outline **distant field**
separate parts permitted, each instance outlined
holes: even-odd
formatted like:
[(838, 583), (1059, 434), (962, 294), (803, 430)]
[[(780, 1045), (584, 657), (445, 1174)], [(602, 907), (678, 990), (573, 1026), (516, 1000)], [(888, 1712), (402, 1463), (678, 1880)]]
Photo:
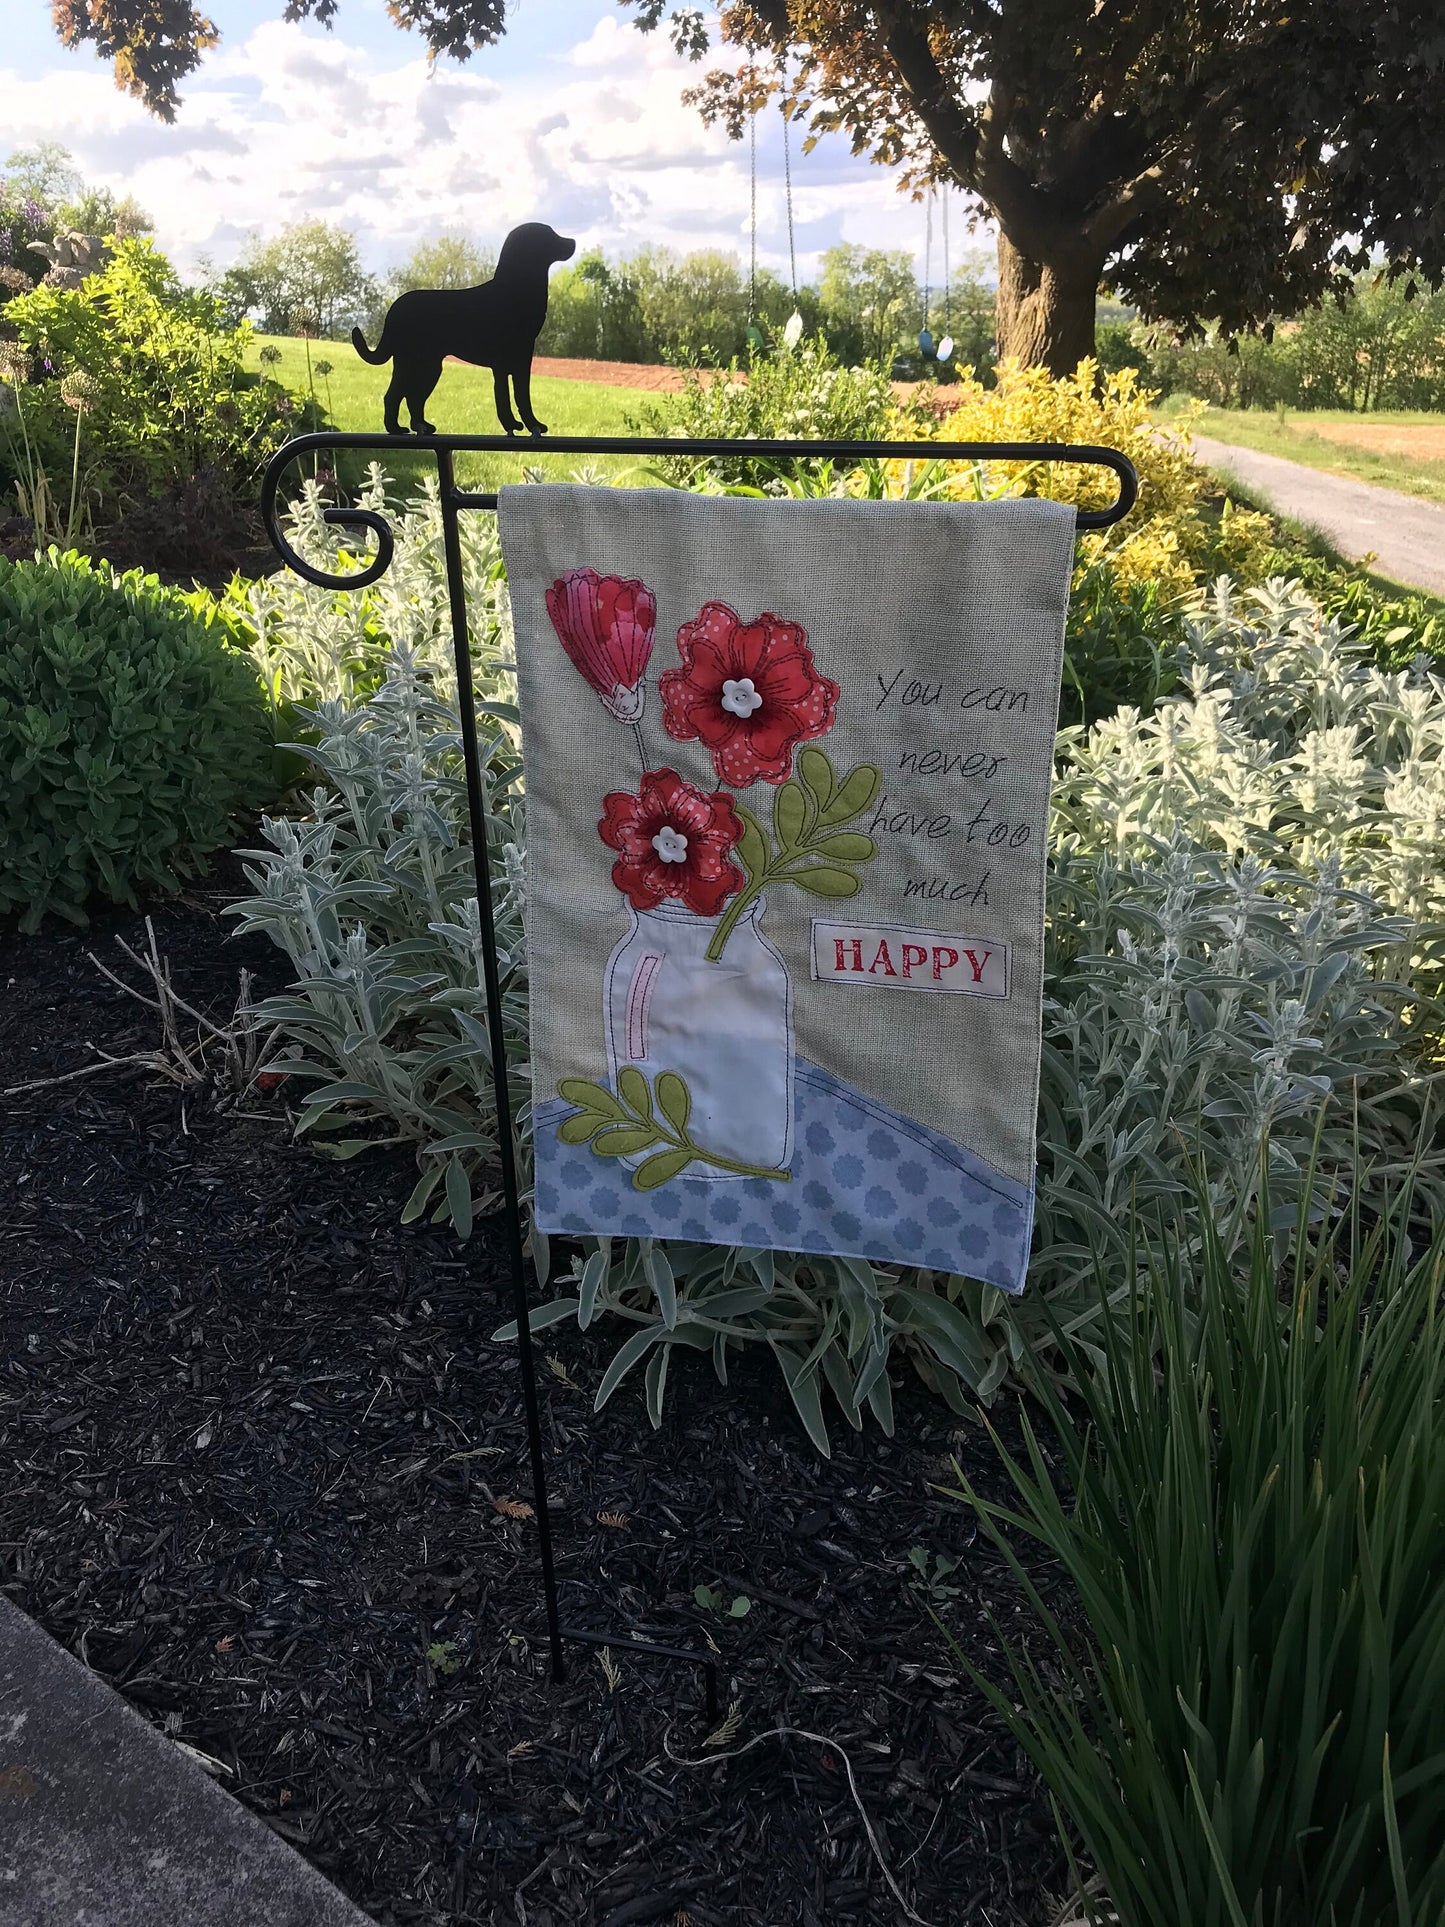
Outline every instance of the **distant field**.
[[(648, 406), (667, 406), (666, 395), (614, 385), (534, 375), (531, 395), (538, 415), (552, 433), (622, 435), (629, 432), (627, 418)], [(332, 374), (314, 379), (317, 398), (336, 427), (353, 432), (382, 430), (382, 398), (390, 370), (364, 364), (349, 342), (314, 341), (309, 344), (313, 369), (318, 361), (331, 364)], [(499, 434), (490, 371), (448, 364), (429, 407), (429, 418), (447, 432), (478, 434)], [(518, 453), (459, 457), (459, 479), (467, 486), (489, 488), (520, 479), (523, 466), (540, 462), (546, 444), (518, 438)], [(251, 367), (260, 368), (260, 348), (270, 345), (282, 352), (275, 375), (303, 393), (307, 390), (306, 343), (296, 338), (256, 336), (249, 358)], [(396, 455), (385, 464), (398, 479), (422, 472), (423, 461), (404, 455), (405, 442), (398, 442)], [(549, 474), (562, 481), (587, 458), (559, 456), (546, 463)], [(596, 464), (609, 473), (623, 473), (627, 465), (616, 460)], [(638, 473), (638, 484), (649, 479)]]
[(1196, 423), (1200, 433), (1229, 444), (1285, 458), (1307, 466), (1379, 485), (1437, 503), (1445, 503), (1445, 415), (1417, 413), (1358, 414), (1341, 411), (1239, 411), (1208, 408)]
[[(1231, 411), (1209, 408), (1197, 422), (1200, 432), (1226, 443), (1284, 457), (1301, 464), (1389, 487), (1431, 501), (1445, 503), (1445, 416), (1422, 414), (1352, 414), (1340, 411)], [(628, 386), (625, 366), (598, 363), (595, 379), (572, 378), (586, 363), (568, 362), (568, 377), (539, 373), (533, 379), (533, 399), (539, 415), (553, 433), (626, 435), (630, 416), (668, 405), (667, 388), (679, 381), (676, 370), (638, 369), (639, 387)], [(350, 431), (380, 430), (388, 369), (363, 363), (349, 342), (311, 342), (311, 363), (330, 362), (332, 374), (315, 378), (316, 395), (337, 427)], [(453, 433), (497, 434), (490, 371), (448, 364), (430, 406), (430, 418)], [(546, 444), (519, 440), (516, 454), (467, 456), (459, 460), (460, 479), (469, 486), (489, 488), (520, 477), (523, 466), (540, 462)], [(260, 348), (272, 345), (282, 353), (276, 374), (304, 393), (307, 387), (306, 346), (299, 338), (257, 336), (251, 349), (250, 364), (258, 368)], [(423, 463), (405, 455), (402, 441), (385, 464), (398, 479), (422, 473)], [(651, 478), (616, 459), (595, 464), (605, 472), (645, 483)], [(548, 473), (564, 480), (585, 458), (563, 456), (546, 461)], [(1164, 408), (1160, 420), (1177, 418), (1178, 408)]]

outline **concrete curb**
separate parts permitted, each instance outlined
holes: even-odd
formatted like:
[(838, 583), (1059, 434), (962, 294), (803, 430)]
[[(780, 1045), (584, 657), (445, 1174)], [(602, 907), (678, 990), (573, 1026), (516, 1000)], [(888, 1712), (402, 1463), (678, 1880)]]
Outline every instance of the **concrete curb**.
[(118, 1694), (55, 1643), (0, 1594), (0, 1927), (371, 1927), (367, 1917), (274, 1833), (217, 1786), (200, 1767), (129, 1708)]

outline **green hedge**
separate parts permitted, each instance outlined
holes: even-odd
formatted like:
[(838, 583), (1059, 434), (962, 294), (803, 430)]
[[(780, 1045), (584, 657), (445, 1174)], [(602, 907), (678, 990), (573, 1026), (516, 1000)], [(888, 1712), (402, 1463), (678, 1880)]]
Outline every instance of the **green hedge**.
[(228, 646), (219, 625), (197, 616), (155, 581), (136, 572), (119, 576), (76, 555), (53, 552), (45, 562), (0, 563), (0, 914), (18, 914), (22, 929), (33, 931), (49, 911), (83, 923), (91, 896), (135, 905), (137, 889), (174, 889), (218, 848), (230, 845), (239, 816), (272, 800), (272, 728), (252, 663)]

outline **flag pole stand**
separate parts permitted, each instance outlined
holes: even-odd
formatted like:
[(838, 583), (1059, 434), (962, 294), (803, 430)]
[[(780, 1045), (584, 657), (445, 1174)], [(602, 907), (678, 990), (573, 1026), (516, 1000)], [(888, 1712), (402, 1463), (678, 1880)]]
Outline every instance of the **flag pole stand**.
[(340, 574), (308, 563), (292, 546), (280, 521), (280, 483), (285, 471), (307, 456), (355, 451), (430, 455), (436, 464), (452, 644), (455, 662), (469, 821), (482, 943), (482, 964), (503, 1204), (505, 1250), (517, 1333), (524, 1413), (552, 1679), (565, 1679), (567, 1644), (624, 1649), (630, 1653), (703, 1667), (706, 1720), (715, 1724), (720, 1710), (716, 1656), (643, 1639), (624, 1631), (608, 1632), (562, 1624), (526, 1273), (524, 1221), (501, 1006), (502, 986), (495, 931), (489, 824), (478, 737), (459, 515), (464, 511), (497, 509), (497, 494), (458, 488), (454, 460), (459, 452), (642, 457), (724, 457), (762, 463), (803, 459), (1048, 462), (1108, 469), (1118, 481), (1117, 497), (1108, 507), (1079, 511), (1076, 526), (1083, 531), (1107, 528), (1127, 516), (1137, 497), (1137, 474), (1131, 462), (1117, 451), (1098, 445), (940, 441), (739, 440), (662, 437), (618, 438), (562, 435), (522, 440), (508, 436), (434, 435), (412, 437), (322, 431), (295, 438), (275, 453), (262, 478), (261, 511), (273, 544), (290, 570), (316, 587), (349, 591), (365, 588), (385, 574), (394, 557), (395, 539), (386, 517), (376, 509), (332, 505), (322, 510), (327, 525), (374, 536), (376, 551), (361, 568)]

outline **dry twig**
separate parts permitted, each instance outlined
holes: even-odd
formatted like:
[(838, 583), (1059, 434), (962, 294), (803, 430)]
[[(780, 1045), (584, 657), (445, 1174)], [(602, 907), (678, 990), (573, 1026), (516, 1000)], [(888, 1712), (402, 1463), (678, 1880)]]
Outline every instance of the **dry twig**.
[[(1098, 1903), (1106, 1896), (1101, 1876), (1095, 1874), (1078, 1890), (1066, 1897), (1050, 1921), (1049, 1927), (1089, 1927), (1093, 1920), (1117, 1921), (1118, 1915), (1106, 1904), (1101, 1907)], [(1096, 1903), (1094, 1913), (1089, 1912), (1089, 1901)]]
[[(204, 1083), (209, 1077), (205, 1055), (217, 1042), (224, 1047), (226, 1080), (239, 1092), (252, 1083), (263, 1064), (270, 1041), (257, 1025), (250, 997), (251, 973), (242, 968), (236, 1008), (229, 1023), (221, 1024), (182, 998), (172, 986), (169, 961), (160, 955), (151, 918), (145, 918), (146, 948), (140, 953), (118, 936), (119, 949), (148, 977), (154, 996), (126, 981), (90, 951), (85, 952), (99, 973), (126, 995), (160, 1015), (162, 1036), (159, 1048), (115, 1057), (90, 1044), (100, 1060), (61, 1074), (4, 1088), (0, 1095), (20, 1095), (108, 1072), (152, 1072), (183, 1088)], [(193, 1019), (198, 1029), (190, 1043), (182, 1035), (182, 1016)]]
[(673, 1752), (664, 1734), (663, 1748), (672, 1765), (691, 1770), (710, 1767), (721, 1761), (742, 1756), (770, 1739), (802, 1739), (834, 1750), (842, 1761), (851, 1795), (862, 1822), (871, 1852), (890, 1890), (908, 1920), (920, 1927), (930, 1927), (928, 1923), (912, 1909), (888, 1866), (869, 1815), (860, 1795), (849, 1756), (840, 1744), (828, 1736), (807, 1730), (788, 1727), (778, 1727), (756, 1736), (739, 1747), (715, 1753), (702, 1759), (689, 1759)]
[(0, 1095), (17, 1095), (61, 1085), (75, 1080), (107, 1071), (136, 1070), (152, 1065), (154, 1053), (142, 1052), (122, 1058), (112, 1058), (101, 1052), (101, 1061), (83, 1066), (72, 1071), (3, 1088)]

